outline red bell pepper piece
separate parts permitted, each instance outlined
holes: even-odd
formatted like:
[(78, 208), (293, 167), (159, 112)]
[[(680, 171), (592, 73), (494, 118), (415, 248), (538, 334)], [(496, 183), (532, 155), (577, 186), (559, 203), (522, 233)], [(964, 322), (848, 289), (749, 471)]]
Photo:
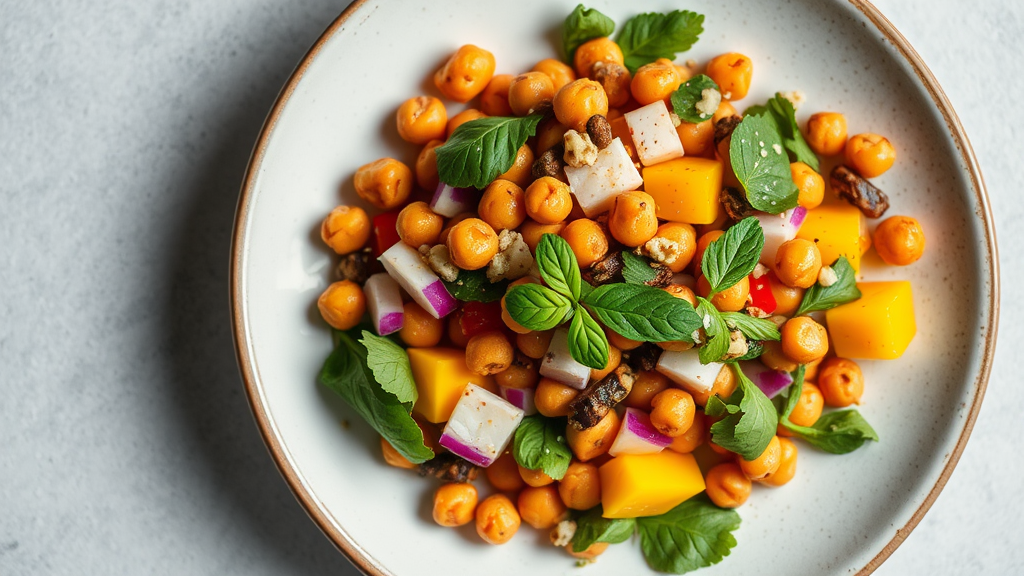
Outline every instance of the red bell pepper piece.
[(749, 292), (751, 300), (750, 306), (755, 307), (768, 314), (773, 314), (777, 307), (777, 303), (771, 288), (771, 283), (770, 274), (765, 274), (756, 279), (752, 273), (749, 277), (749, 284), (750, 288)]
[(373, 243), (374, 255), (378, 257), (385, 251), (400, 241), (400, 238), (397, 232), (397, 222), (399, 211), (380, 213), (373, 218), (373, 229), (374, 241)]
[(502, 331), (507, 329), (501, 316), (502, 309), (499, 301), (489, 303), (477, 302), (465, 302), (463, 306), (463, 313), (460, 319), (460, 323), (464, 336), (469, 337), (485, 332), (497, 330)]

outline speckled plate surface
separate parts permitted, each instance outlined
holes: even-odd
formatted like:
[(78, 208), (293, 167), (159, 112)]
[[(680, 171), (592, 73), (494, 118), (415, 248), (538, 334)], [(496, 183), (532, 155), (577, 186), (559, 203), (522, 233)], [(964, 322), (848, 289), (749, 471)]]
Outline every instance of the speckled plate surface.
[[(329, 332), (316, 313), (315, 300), (329, 280), (331, 258), (318, 239), (319, 220), (336, 204), (357, 202), (350, 180), (357, 166), (387, 155), (413, 163), (419, 150), (400, 141), (393, 127), (393, 112), (406, 97), (433, 92), (429, 76), (458, 45), (472, 42), (496, 53), (498, 73), (517, 73), (557, 53), (559, 25), (576, 3), (543, 0), (434, 2), (407, 0), (356, 2), (324, 33), (284, 88), (257, 143), (241, 193), (231, 265), (233, 315), (240, 366), (257, 423), (280, 470), (314, 521), (361, 569), (373, 575), (472, 574), (578, 574), (571, 559), (544, 543), (546, 535), (526, 528), (506, 547), (482, 545), (470, 527), (454, 531), (433, 525), (429, 510), (433, 484), (383, 464), (376, 435), (337, 398), (314, 383), (317, 372), (330, 350)], [(706, 14), (704, 36), (686, 57), (701, 61), (730, 50), (751, 56), (755, 67), (752, 91), (738, 108), (761, 102), (777, 91), (800, 89), (808, 95), (799, 119), (820, 110), (845, 112), (852, 133), (872, 131), (889, 136), (899, 152), (895, 168), (874, 181), (891, 195), (891, 214), (911, 214), (921, 220), (929, 241), (925, 258), (909, 268), (884, 267), (872, 251), (866, 256), (863, 279), (912, 279), (919, 333), (900, 361), (863, 363), (867, 387), (861, 410), (882, 439), (848, 456), (828, 456), (801, 444), (797, 478), (781, 489), (758, 488), (740, 511), (743, 521), (732, 556), (702, 574), (869, 574), (905, 538), (937, 496), (962, 451), (982, 400), (994, 346), (998, 283), (995, 241), (982, 180), (966, 137), (935, 80), (899, 33), (867, 2), (832, 0), (679, 2), (637, 0), (629, 3), (591, 2), (620, 24), (637, 12), (686, 8)], [(648, 574), (636, 542), (612, 547), (587, 574)]]

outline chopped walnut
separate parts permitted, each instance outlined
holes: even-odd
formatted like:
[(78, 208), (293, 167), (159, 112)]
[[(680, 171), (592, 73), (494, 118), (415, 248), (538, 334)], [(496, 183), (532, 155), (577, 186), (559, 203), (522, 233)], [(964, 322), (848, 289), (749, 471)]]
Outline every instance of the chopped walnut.
[(656, 236), (644, 244), (643, 249), (644, 254), (657, 262), (668, 265), (675, 263), (683, 251), (683, 247), (678, 243), (667, 238)]
[(553, 545), (560, 547), (568, 546), (573, 537), (577, 528), (576, 522), (572, 520), (562, 520), (553, 528), (549, 534), (550, 539)]
[(598, 154), (598, 148), (591, 140), (589, 134), (585, 133), (582, 134), (574, 130), (569, 129), (564, 135), (563, 142), (565, 150), (563, 159), (566, 164), (575, 168), (592, 165), (596, 162)]
[(429, 248), (425, 245), (420, 248), (421, 255), (425, 253), (427, 263), (434, 272), (442, 279), (449, 282), (453, 282), (457, 279), (459, 272), (459, 268), (452, 263), (448, 249), (445, 245), (441, 244)]
[(564, 150), (563, 144), (559, 143), (536, 158), (531, 168), (531, 174), (535, 179), (547, 176), (557, 178), (563, 177), (565, 164), (563, 160)]
[(837, 165), (830, 174), (830, 182), (832, 190), (841, 198), (860, 209), (863, 214), (869, 218), (880, 218), (890, 206), (887, 195), (868, 181), (844, 165)]
[(826, 287), (832, 286), (834, 284), (838, 281), (838, 275), (831, 266), (822, 266), (818, 275), (818, 282), (821, 286)]
[(365, 283), (370, 274), (371, 263), (373, 258), (369, 247), (365, 249), (342, 256), (335, 270), (336, 276), (342, 280), (349, 280), (358, 284)]
[(534, 259), (527, 244), (520, 233), (505, 229), (498, 235), (498, 252), (491, 261), (486, 273), (488, 280), (495, 282), (502, 280), (515, 280), (527, 275), (534, 264)]
[(730, 344), (727, 352), (722, 358), (726, 360), (729, 360), (743, 356), (748, 352), (749, 348), (745, 337), (740, 330), (734, 330), (729, 332), (730, 338)]
[(702, 90), (701, 95), (701, 100), (696, 103), (695, 108), (702, 118), (713, 116), (720, 106), (722, 99), (722, 94), (713, 88), (707, 88)]
[(759, 307), (752, 306), (747, 306), (746, 309), (747, 314), (755, 318), (767, 318), (771, 315)]

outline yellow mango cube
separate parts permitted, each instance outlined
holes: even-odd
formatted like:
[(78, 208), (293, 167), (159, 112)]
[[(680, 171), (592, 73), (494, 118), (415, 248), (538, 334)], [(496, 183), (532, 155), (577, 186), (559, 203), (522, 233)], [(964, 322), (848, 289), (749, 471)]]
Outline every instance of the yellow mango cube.
[(856, 284), (863, 295), (860, 299), (826, 311), (826, 322), (837, 355), (844, 358), (865, 359), (895, 359), (902, 355), (917, 332), (910, 281), (892, 281), (888, 282), (866, 282)]
[(822, 264), (831, 265), (841, 256), (845, 256), (855, 271), (859, 271), (861, 255), (872, 245), (867, 229), (865, 217), (858, 208), (846, 203), (821, 205), (809, 211), (796, 236), (815, 242), (821, 254)]
[(666, 512), (705, 489), (704, 480), (693, 454), (681, 454), (668, 450), (652, 454), (625, 454), (617, 456), (599, 467), (604, 518), (628, 518), (659, 515)]
[(656, 203), (656, 214), (659, 219), (692, 224), (710, 224), (718, 218), (720, 206), (719, 195), (722, 188), (723, 166), (719, 160), (694, 157), (682, 157), (646, 167), (642, 171), (645, 191), (653, 197)]
[(408, 352), (412, 371), (418, 392), (418, 398), (413, 411), (432, 423), (439, 423), (447, 421), (454, 410), (466, 385), (472, 383), (498, 394), (498, 388), (491, 377), (478, 375), (468, 369), (465, 362), (465, 351), (460, 349), (439, 348), (409, 348)]

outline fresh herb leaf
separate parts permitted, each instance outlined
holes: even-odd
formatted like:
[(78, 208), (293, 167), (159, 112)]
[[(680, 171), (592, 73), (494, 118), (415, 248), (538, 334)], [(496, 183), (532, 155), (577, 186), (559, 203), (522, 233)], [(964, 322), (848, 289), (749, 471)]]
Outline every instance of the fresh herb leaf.
[(793, 382), (788, 388), (780, 393), (780, 396), (784, 396), (786, 399), (783, 410), (780, 414), (780, 420), (786, 420), (795, 408), (798, 403), (802, 390), (806, 366), (801, 364), (796, 371), (792, 372)]
[(366, 361), (377, 383), (381, 385), (382, 389), (394, 395), (402, 404), (407, 404), (411, 412), (411, 406), (418, 398), (418, 393), (412, 372), (408, 354), (402, 347), (385, 337), (379, 336), (364, 330), (359, 341), (366, 349), (367, 353)]
[(657, 278), (658, 274), (656, 270), (649, 265), (648, 260), (627, 250), (621, 251), (621, 257), (623, 261), (622, 274), (624, 281), (629, 284), (644, 285)]
[(793, 181), (788, 157), (783, 152), (781, 136), (774, 120), (761, 116), (745, 116), (731, 136), (729, 155), (734, 172), (744, 189), (748, 200), (755, 209), (772, 214), (778, 214), (797, 205), (798, 190)]
[(562, 29), (562, 41), (567, 63), (573, 64), (576, 49), (581, 45), (591, 39), (610, 36), (614, 29), (615, 25), (614, 21), (596, 9), (586, 8), (579, 3), (566, 19)]
[(576, 519), (577, 527), (570, 544), (572, 552), (582, 552), (595, 543), (603, 543), (614, 544), (623, 542), (629, 539), (636, 527), (636, 520), (632, 518), (613, 519), (603, 518), (603, 508), (599, 505), (587, 511)]
[(536, 284), (523, 284), (510, 288), (505, 297), (506, 308), (510, 316), (518, 323), (528, 329), (538, 331), (548, 330), (554, 328), (570, 318), (573, 313), (573, 304), (570, 299), (546, 287)]
[(685, 501), (668, 512), (658, 516), (637, 518), (636, 521), (644, 555), (648, 563), (654, 569), (662, 572), (681, 574), (716, 564), (729, 554), (737, 543), (732, 533), (739, 528), (741, 521), (739, 514), (734, 510), (720, 508), (712, 503), (705, 493)]
[(608, 362), (609, 354), (609, 345), (603, 330), (585, 309), (578, 304), (568, 330), (568, 343), (571, 356), (578, 362), (590, 368), (600, 370), (605, 368)]
[(512, 454), (516, 462), (525, 469), (540, 470), (555, 480), (562, 480), (573, 457), (565, 436), (566, 424), (565, 419), (548, 418), (538, 414), (525, 417), (515, 432)]
[(641, 285), (616, 283), (603, 285), (595, 289), (582, 303), (606, 326), (624, 337), (639, 341), (654, 342), (679, 341), (693, 342), (692, 334), (701, 327), (701, 320), (689, 303), (673, 296), (660, 289)]
[(816, 171), (819, 171), (819, 161), (816, 155), (807, 143), (799, 129), (795, 116), (796, 112), (792, 102), (780, 93), (779, 92), (763, 106), (752, 106), (745, 111), (745, 115), (755, 115), (764, 116), (767, 112), (774, 121), (782, 139), (782, 143), (789, 153), (792, 159), (806, 164)]
[(500, 300), (505, 294), (509, 281), (503, 280), (493, 283), (488, 280), (484, 269), (474, 270), (460, 270), (456, 280), (452, 282), (442, 281), (449, 293), (458, 300), (466, 302), (473, 301), (487, 303)]
[(737, 362), (757, 359), (761, 356), (764, 350), (764, 344), (760, 341), (747, 339), (748, 352), (743, 355), (735, 359)]
[(697, 110), (696, 105), (703, 100), (703, 91), (709, 89), (721, 92), (718, 86), (710, 77), (703, 75), (698, 75), (683, 83), (679, 87), (671, 96), (673, 110), (683, 121), (696, 124), (703, 122), (711, 118), (713, 113), (703, 113)]
[(338, 345), (327, 359), (318, 377), (319, 382), (335, 392), (375, 430), (382, 436), (404, 457), (415, 465), (433, 458), (434, 453), (425, 445), (422, 432), (401, 401), (393, 394), (384, 390), (375, 380), (367, 361), (367, 349), (344, 332), (334, 332)]
[(582, 280), (577, 260), (570, 246), (566, 240), (556, 234), (544, 233), (537, 246), (535, 258), (543, 280), (553, 290), (576, 301), (580, 300), (580, 296)]
[(755, 318), (749, 315), (737, 312), (725, 312), (721, 314), (729, 328), (739, 330), (748, 340), (763, 341), (769, 340), (774, 341), (780, 340), (781, 336), (778, 327), (772, 322), (766, 319), (759, 318)]
[(751, 216), (744, 219), (728, 229), (722, 236), (708, 245), (701, 263), (701, 270), (711, 289), (709, 297), (733, 286), (751, 273), (758, 263), (765, 240), (764, 234), (756, 217)]
[(819, 283), (815, 283), (805, 292), (801, 304), (796, 313), (797, 316), (816, 311), (827, 310), (857, 299), (861, 297), (861, 293), (856, 285), (855, 272), (845, 256), (840, 256), (832, 266), (833, 271), (837, 274), (838, 280), (830, 286), (824, 287)]
[(790, 387), (786, 403), (780, 418), (780, 423), (789, 431), (821, 450), (834, 454), (845, 454), (856, 450), (869, 440), (879, 441), (879, 436), (858, 411), (852, 409), (836, 411), (824, 414), (810, 427), (800, 426), (792, 423), (789, 418), (801, 395), (805, 368), (802, 364), (794, 374), (794, 382)]
[(666, 58), (673, 60), (678, 52), (686, 52), (696, 42), (703, 31), (704, 16), (690, 11), (675, 10), (669, 13), (644, 13), (636, 15), (625, 23), (616, 40), (624, 55), (626, 67), (633, 73), (638, 68), (659, 58)]
[(451, 186), (485, 188), (499, 175), (508, 170), (514, 162), (518, 150), (535, 131), (542, 116), (536, 114), (523, 117), (487, 117), (469, 121), (459, 126), (444, 144), (435, 149), (439, 179)]
[(715, 398), (708, 401), (705, 411), (709, 416), (726, 416), (711, 426), (712, 438), (715, 444), (738, 454), (746, 460), (753, 460), (762, 454), (776, 433), (779, 417), (775, 407), (763, 392), (749, 380), (736, 363), (730, 364), (738, 380), (737, 390), (725, 401)]
[(702, 364), (707, 364), (717, 361), (728, 352), (730, 339), (728, 327), (717, 308), (709, 301), (701, 297), (697, 297), (698, 304), (696, 310), (706, 334), (705, 343), (698, 350), (699, 359)]

